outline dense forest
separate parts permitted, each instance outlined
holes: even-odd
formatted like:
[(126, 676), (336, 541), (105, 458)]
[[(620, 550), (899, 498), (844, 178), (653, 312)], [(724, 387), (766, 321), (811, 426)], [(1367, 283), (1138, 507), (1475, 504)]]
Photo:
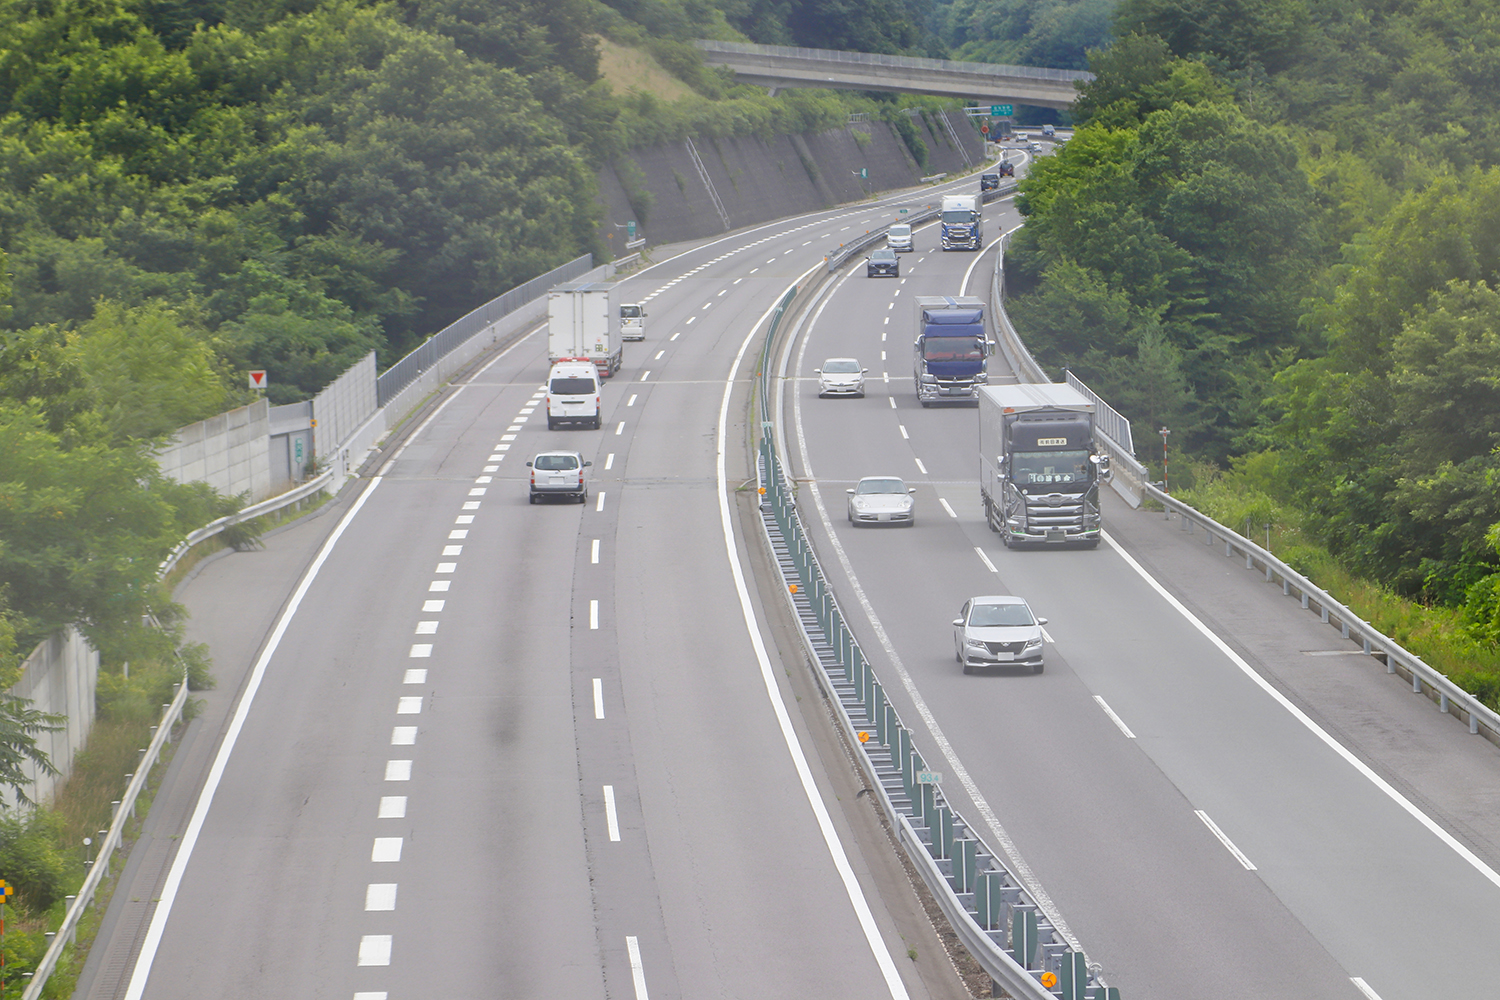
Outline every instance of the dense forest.
[[(1070, 368), (1136, 421), (1138, 450), (1161, 456), (1156, 430), (1170, 428), (1172, 446), (1204, 461), (1195, 470), (1267, 519), (1294, 526), (1352, 571), (1425, 603), (1458, 608), (1473, 640), (1491, 651), (1500, 635), (1500, 154), (1500, 35), (1491, 28), (1496, 13), (1467, 4), (1288, 0), (1121, 0), (1111, 46), (1090, 53), (1095, 76), (1074, 110), (1081, 127), (1058, 156), (1041, 160), (1021, 189), (1027, 222), (1011, 258), (1016, 323), (1052, 371)], [(1191, 485), (1193, 468), (1184, 467), (1173, 485)]]

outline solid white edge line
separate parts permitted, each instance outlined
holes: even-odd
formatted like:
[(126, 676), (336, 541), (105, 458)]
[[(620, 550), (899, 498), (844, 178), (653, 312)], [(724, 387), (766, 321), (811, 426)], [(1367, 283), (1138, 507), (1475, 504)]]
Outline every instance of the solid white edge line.
[(1130, 739), (1136, 739), (1135, 735), (1124, 722), (1107, 703), (1104, 698), (1096, 694), (1092, 697), (1100, 707), (1123, 734)]
[(602, 686), (602, 678), (593, 678), (592, 683), (595, 717), (597, 719), (605, 719), (605, 714)]
[(939, 503), (949, 515), (951, 517), (956, 519), (958, 515), (956, 513), (945, 498), (939, 497)]
[(637, 937), (633, 936), (626, 936), (626, 942), (636, 1000), (649, 1000), (640, 949)]
[(612, 785), (603, 785), (603, 792), (608, 834), (610, 842), (617, 842), (621, 840), (616, 808), (614, 789)]
[(1214, 645), (1249, 678), (1325, 744), (1492, 883), (1500, 888), (1500, 875), (1334, 738), (1265, 679), (1225, 642), (1169, 592), (1106, 532), (1101, 532), (1101, 536), (1141, 578)]
[[(738, 371), (751, 342), (775, 310), (773, 305), (754, 325), (741, 345), (725, 382), (718, 420), (716, 472), (721, 523), (727, 556), (746, 627), (761, 673), (766, 692), (807, 799), (865, 937), (893, 1000), (907, 1000), (909, 995), (843, 848), (826, 807), (820, 795), (780, 694), (738, 557), (730, 511), (726, 467), (727, 417)], [(821, 263), (798, 277), (799, 283), (819, 267)]]
[(983, 563), (990, 572), (998, 574), (998, 570), (981, 547), (976, 546), (974, 550)]
[(265, 648), (257, 660), (229, 727), (224, 736), (189, 823), (183, 835), (136, 962), (125, 995), (125, 1000), (141, 1000), (176, 896), (215, 794), (267, 668), (304, 597), (341, 536), (381, 483), (383, 478), (376, 475), (333, 531), (306, 572), (279, 619)]
[(1248, 858), (1230, 839), (1203, 810), (1193, 810), (1198, 817), (1212, 833), (1241, 864), (1246, 870), (1255, 871), (1256, 867)]
[[(852, 565), (834, 529), (811, 466), (802, 420), (801, 397), (799, 393), (793, 397), (793, 417), (802, 469), (826, 536), (838, 559), (855, 597), (928, 732), (950, 769), (961, 783), (1000, 850), (1004, 853), (1013, 874), (1022, 881), (1038, 907), (1074, 951), (1085, 951), (1041, 884), (955, 752), (897, 652), (853, 570)], [(784, 352), (783, 371), (798, 336), (802, 336), (796, 365), (800, 371), (811, 339), (810, 331), (821, 316), (824, 302), (807, 322), (808, 336), (803, 336), (801, 323), (789, 340)], [(778, 437), (782, 432), (782, 424), (777, 421)], [(778, 398), (778, 412), (785, 412)], [(788, 454), (783, 441), (781, 454)], [(989, 558), (976, 548), (987, 563)], [(1051, 641), (1044, 628), (1044, 638)]]
[(1351, 983), (1369, 1000), (1381, 1000), (1381, 997), (1360, 977), (1351, 977)]

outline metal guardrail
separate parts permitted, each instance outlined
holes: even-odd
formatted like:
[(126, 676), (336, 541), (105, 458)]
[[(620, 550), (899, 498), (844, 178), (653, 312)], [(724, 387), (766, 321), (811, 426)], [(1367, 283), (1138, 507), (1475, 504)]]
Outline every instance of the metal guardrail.
[(693, 44), (704, 52), (772, 56), (783, 58), (812, 58), (864, 66), (950, 72), (980, 76), (1013, 77), (1055, 82), (1090, 81), (1095, 75), (1085, 71), (944, 60), (832, 50), (696, 39)]
[(139, 762), (122, 799), (116, 806), (114, 816), (94, 859), (86, 863), (89, 871), (77, 895), (71, 897), (63, 921), (54, 935), (49, 933), (50, 943), (21, 994), (23, 1000), (37, 1000), (67, 948), (76, 944), (77, 929), (87, 907), (93, 905), (100, 883), (110, 875), (110, 863), (114, 852), (123, 846), (123, 835), (126, 823), (135, 818), (135, 804), (161, 754), (163, 747), (171, 741), (171, 728), (181, 719), (188, 696), (186, 679), (177, 685), (173, 701), (164, 707), (164, 714)]
[(298, 502), (327, 488), (332, 480), (335, 471), (329, 468), (315, 478), (288, 492), (250, 506), (233, 514), (220, 518), (189, 534), (171, 550), (168, 556), (160, 565), (158, 573), (160, 577), (166, 576), (192, 547), (223, 531), (230, 526), (247, 521)]
[(479, 333), (522, 305), (546, 293), (554, 285), (577, 278), (592, 269), (592, 254), (586, 254), (508, 291), (477, 308), (445, 327), (381, 374), (377, 381), (377, 406), (383, 407), (403, 389), (439, 360), (460, 344)]
[(1446, 676), (1365, 621), (1263, 547), (1148, 483), (1143, 487), (1145, 495), (1163, 505), (1167, 518), (1176, 513), (1185, 532), (1192, 535), (1196, 528), (1203, 528), (1207, 545), (1223, 543), (1226, 557), (1244, 556), (1246, 569), (1262, 568), (1268, 583), (1280, 582), (1284, 596), (1298, 596), (1302, 608), (1318, 612), (1323, 622), (1339, 627), (1344, 638), (1360, 642), (1365, 654), (1384, 661), (1388, 674), (1400, 673), (1411, 681), (1413, 693), (1425, 693), (1435, 701), (1442, 713), (1459, 715), (1466, 720), (1471, 734), (1480, 734), (1500, 746), (1500, 715)]
[(818, 667), (817, 679), (837, 711), (839, 721), (874, 794), (901, 844), (966, 949), (995, 981), (1019, 1000), (1119, 1000), (1119, 989), (1105, 985), (1080, 951), (1073, 950), (1021, 881), (942, 795), (939, 776), (930, 771), (856, 640), (821, 569), (776, 452), (771, 406), (771, 356), (782, 321), (797, 291), (794, 287), (774, 311), (761, 354), (758, 384), (760, 421), (757, 461), (761, 521), (807, 648)]

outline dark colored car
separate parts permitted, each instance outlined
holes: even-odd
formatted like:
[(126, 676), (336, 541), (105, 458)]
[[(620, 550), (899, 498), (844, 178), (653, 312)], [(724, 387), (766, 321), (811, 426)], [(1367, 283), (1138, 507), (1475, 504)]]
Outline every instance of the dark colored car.
[(997, 171), (1001, 177), (1015, 177), (1015, 165), (1008, 161), (1002, 161), (997, 166)]
[(998, 189), (1001, 179), (1001, 174), (998, 172), (987, 172), (981, 174), (980, 183), (980, 188), (981, 192)]
[(867, 260), (867, 277), (886, 275), (895, 277), (899, 276), (899, 259), (894, 251), (886, 248), (873, 250), (871, 255)]

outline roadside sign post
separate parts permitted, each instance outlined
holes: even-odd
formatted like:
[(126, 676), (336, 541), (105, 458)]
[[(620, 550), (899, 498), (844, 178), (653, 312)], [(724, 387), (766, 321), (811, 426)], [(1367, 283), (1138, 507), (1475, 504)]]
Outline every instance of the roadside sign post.
[(1014, 114), (1014, 106), (1011, 104), (996, 104), (990, 106), (990, 113), (991, 117), (1012, 117)]
[(264, 390), (267, 386), (267, 370), (249, 370), (248, 375), (249, 386), (251, 389)]

